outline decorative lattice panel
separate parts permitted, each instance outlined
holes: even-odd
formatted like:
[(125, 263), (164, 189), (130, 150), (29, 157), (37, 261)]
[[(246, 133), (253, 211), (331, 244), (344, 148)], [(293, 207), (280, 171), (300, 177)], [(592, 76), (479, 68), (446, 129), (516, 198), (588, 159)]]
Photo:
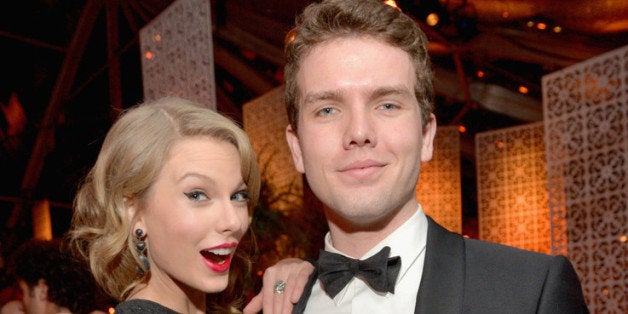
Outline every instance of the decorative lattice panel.
[(298, 209), (302, 208), (303, 186), (302, 175), (295, 170), (290, 151), (285, 139), (285, 129), (288, 124), (288, 120), (283, 99), (283, 85), (243, 105), (243, 122), (245, 131), (249, 134), (253, 146), (257, 154), (263, 179), (266, 185), (266, 191), (269, 195), (269, 203), (276, 209), (285, 210)]
[(420, 177), (416, 190), (417, 197), (423, 208), (426, 214), (445, 227), (450, 231), (460, 233), (462, 232), (462, 214), (460, 162), (460, 141), (458, 128), (454, 126), (439, 126), (436, 135), (434, 142), (434, 154), (432, 160), (422, 164)]
[(579, 274), (590, 310), (595, 313), (628, 313), (628, 75), (628, 45), (543, 77), (543, 94), (544, 120), (546, 131), (549, 198), (549, 203), (552, 226), (552, 244), (554, 252), (568, 255)]
[(165, 96), (180, 96), (206, 105), (216, 110), (213, 48), (210, 1), (204, 0), (178, 0), (173, 3), (147, 25), (140, 30), (140, 43), (142, 71), (145, 101)]
[(549, 212), (547, 204), (548, 195), (547, 191), (545, 150), (543, 122), (539, 122), (515, 127), (479, 133), (476, 136), (476, 149), (479, 235), (481, 239), (544, 253), (550, 253)]

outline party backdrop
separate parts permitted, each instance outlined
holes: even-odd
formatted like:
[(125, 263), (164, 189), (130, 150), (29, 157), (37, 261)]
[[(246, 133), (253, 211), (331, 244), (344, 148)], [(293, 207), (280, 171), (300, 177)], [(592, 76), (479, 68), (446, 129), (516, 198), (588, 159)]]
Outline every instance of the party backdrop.
[(543, 122), (531, 124), (480, 133), (476, 134), (476, 148), (479, 233), (480, 239), (544, 253), (550, 253), (550, 245), (549, 218), (544, 136)]
[(420, 178), (416, 188), (417, 197), (423, 208), (424, 212), (450, 231), (460, 233), (462, 232), (462, 202), (461, 179), (460, 156), (460, 136), (457, 126), (438, 126), (434, 142), (434, 153), (431, 160), (422, 164)]
[(209, 1), (201, 0), (179, 0), (174, 2), (149, 23), (140, 30), (140, 44), (142, 73), (144, 92), (144, 100), (150, 100), (165, 96), (180, 96), (200, 103), (216, 109), (216, 100), (211, 13)]
[(582, 280), (584, 290), (591, 312), (598, 313), (628, 313), (628, 97), (628, 45), (581, 63), (543, 77), (543, 91), (544, 123), (546, 132), (549, 202), (552, 244), (553, 252), (568, 255)]

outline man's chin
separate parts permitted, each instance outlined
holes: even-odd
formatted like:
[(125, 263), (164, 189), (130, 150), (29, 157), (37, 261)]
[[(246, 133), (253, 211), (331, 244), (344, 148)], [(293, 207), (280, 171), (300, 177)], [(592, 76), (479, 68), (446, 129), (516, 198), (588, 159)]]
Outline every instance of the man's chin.
[[(334, 213), (327, 216), (333, 219), (335, 224), (342, 228), (352, 232), (367, 231), (378, 231), (385, 228), (394, 217), (396, 212), (397, 211), (383, 211), (372, 203), (370, 203), (368, 207), (366, 205), (359, 208), (363, 210), (352, 212), (331, 211)], [(357, 206), (353, 208), (358, 208)]]

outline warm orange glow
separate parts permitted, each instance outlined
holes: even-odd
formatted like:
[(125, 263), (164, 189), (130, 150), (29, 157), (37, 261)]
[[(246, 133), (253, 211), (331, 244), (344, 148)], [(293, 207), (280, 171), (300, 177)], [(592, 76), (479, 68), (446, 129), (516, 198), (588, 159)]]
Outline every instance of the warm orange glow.
[(263, 272), (264, 273), (262, 270), (258, 270), (257, 274), (259, 277), (263, 276)]
[(481, 78), (485, 76), (485, 72), (481, 70), (479, 70), (476, 72), (476, 76), (479, 78)]
[(553, 31), (554, 33), (558, 33), (562, 32), (562, 27), (558, 26), (554, 26), (556, 27), (553, 27)]
[(620, 242), (625, 243), (628, 241), (628, 237), (627, 235), (623, 235), (621, 236), (620, 237)]
[(293, 41), (294, 41), (294, 40), (296, 36), (296, 34), (295, 33), (291, 33), (289, 37), (288, 39), (287, 37), (287, 42), (289, 43)]
[(443, 222), (443, 226), (449, 230), (458, 233), (462, 233), (462, 225), (461, 180), (460, 149), (461, 136), (457, 125), (448, 125), (440, 127), (434, 140), (434, 153), (431, 160), (421, 166), (421, 178), (416, 186), (416, 196), (420, 201), (423, 209), (425, 213), (439, 222)]
[(398, 5), (397, 5), (395, 0), (388, 0), (384, 1), (386, 4), (392, 7), (399, 9)]
[(154, 56), (152, 52), (148, 51), (145, 54), (145, 58), (149, 60), (153, 59)]
[(435, 13), (430, 13), (426, 18), (426, 23), (430, 26), (434, 26), (438, 24), (439, 22), (439, 16)]
[[(538, 135), (543, 134), (543, 123), (535, 123), (528, 126), (483, 132), (476, 134), (476, 159), (484, 161), (478, 164), (478, 182), (483, 182), (478, 188), (478, 215), (479, 239), (495, 242), (544, 253), (550, 253), (550, 222), (547, 216), (547, 204), (541, 200), (547, 192), (545, 171), (527, 173), (529, 168), (539, 167), (544, 170), (544, 166), (538, 162), (538, 155), (545, 152), (545, 145), (532, 140)], [(498, 209), (508, 208), (507, 215)], [(526, 178), (524, 183), (520, 178)]]
[(545, 30), (547, 28), (547, 24), (540, 22), (536, 25), (537, 29), (541, 30)]
[(37, 239), (50, 240), (53, 238), (52, 230), (52, 226), (49, 201), (45, 198), (44, 200), (37, 202), (35, 206), (33, 207), (32, 212), (33, 238)]
[(532, 27), (536, 24), (532, 21), (528, 21), (526, 24), (526, 26), (531, 28)]
[(0, 116), (3, 112), (8, 125), (7, 132), (8, 135), (17, 135), (23, 133), (25, 129), (27, 123), (27, 119), (23, 108), (19, 100), (16, 92), (12, 92), (10, 96), (9, 101), (7, 105), (0, 103)]
[(502, 17), (505, 19), (509, 17), (509, 12), (507, 11), (505, 11), (502, 13)]
[(458, 126), (458, 131), (461, 133), (465, 133), (467, 130), (465, 126), (461, 124), (461, 125)]
[(115, 312), (115, 308), (111, 307), (108, 308), (108, 313), (110, 314), (114, 314)]
[(160, 42), (161, 41), (161, 37), (160, 34), (155, 34), (157, 35), (153, 36), (153, 40), (156, 42)]
[(527, 87), (523, 86), (519, 86), (518, 89), (518, 91), (522, 94), (527, 94), (529, 91)]

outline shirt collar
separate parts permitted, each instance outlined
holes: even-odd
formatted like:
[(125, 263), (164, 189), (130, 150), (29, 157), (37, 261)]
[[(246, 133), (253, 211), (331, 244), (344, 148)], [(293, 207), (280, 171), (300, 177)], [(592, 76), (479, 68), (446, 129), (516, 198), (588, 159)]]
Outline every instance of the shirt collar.
[[(425, 248), (426, 244), (427, 230), (427, 220), (420, 203), (416, 212), (405, 222), (392, 233), (366, 253), (361, 259), (364, 260), (378, 253), (384, 247), (388, 245), (391, 249), (390, 257), (401, 256), (401, 268), (397, 279), (397, 283), (403, 278), (412, 264), (415, 263), (417, 258)], [(325, 250), (331, 252), (346, 255), (336, 249), (333, 245), (329, 231), (324, 238)], [(335, 298), (335, 300), (342, 300), (346, 292), (346, 286)]]

